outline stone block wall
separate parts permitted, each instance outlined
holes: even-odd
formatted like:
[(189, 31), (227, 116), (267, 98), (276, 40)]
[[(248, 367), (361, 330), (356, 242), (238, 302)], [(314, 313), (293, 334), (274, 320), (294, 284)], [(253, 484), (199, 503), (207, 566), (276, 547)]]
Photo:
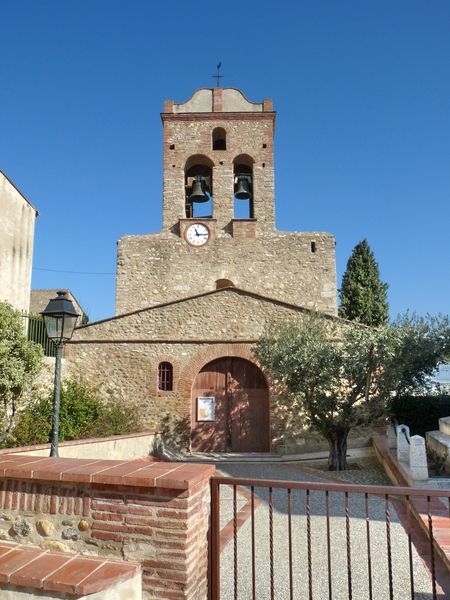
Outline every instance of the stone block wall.
[[(79, 365), (84, 379), (88, 381), (95, 381), (100, 385), (100, 389), (109, 389), (114, 397), (139, 407), (145, 426), (161, 429), (167, 418), (172, 426), (178, 428), (186, 426), (187, 440), (189, 436), (191, 402), (190, 397), (190, 390), (196, 374), (192, 364), (198, 365), (198, 359), (205, 364), (222, 352), (226, 355), (230, 352), (231, 344), (173, 343), (101, 343), (90, 342), (70, 345), (70, 359)], [(157, 372), (159, 363), (168, 359), (174, 366), (174, 388), (172, 392), (163, 392), (157, 389)], [(239, 355), (243, 352), (247, 356), (251, 355), (249, 344), (233, 344), (233, 355)], [(163, 429), (162, 433), (165, 437), (168, 432)]]
[[(78, 370), (83, 378), (111, 391), (112, 395), (128, 403), (138, 405), (146, 427), (159, 429), (163, 425), (162, 420), (169, 415), (173, 425), (181, 429), (185, 425), (189, 437), (191, 409), (191, 389), (197, 374), (209, 361), (228, 356), (233, 356), (256, 362), (251, 349), (268, 324), (290, 321), (301, 322), (309, 312), (288, 304), (270, 300), (232, 288), (227, 288), (187, 300), (174, 302), (95, 323), (77, 329), (71, 343), (66, 345), (66, 356), (74, 371)], [(277, 397), (271, 393), (271, 432), (274, 450), (283, 447), (289, 452), (299, 434), (297, 429), (287, 427), (281, 411), (276, 411)], [(158, 391), (158, 364), (168, 360), (173, 366), (173, 392)]]
[(207, 600), (207, 540), (209, 505), (209, 478), (215, 470), (212, 466), (159, 463), (147, 463), (143, 461), (111, 461), (44, 458), (7, 455), (0, 458), (0, 539), (38, 546), (45, 549), (122, 559), (141, 563), (144, 598), (157, 600), (184, 599)]
[(254, 236), (254, 222), (244, 222), (246, 227), (233, 224), (236, 236), (216, 234), (206, 246), (193, 249), (182, 237), (169, 233), (124, 237), (118, 243), (116, 291), (116, 315), (178, 299), (214, 290), (218, 279), (228, 279), (237, 287), (303, 307), (310, 308), (333, 315), (337, 314), (336, 294), (335, 243), (334, 237), (325, 233), (290, 233), (276, 232)]
[[(273, 145), (274, 113), (205, 114), (196, 115), (173, 115), (163, 114), (164, 138), (163, 229), (169, 230), (177, 223), (179, 218), (185, 217), (185, 165), (190, 157), (200, 155), (208, 157), (212, 163), (213, 215), (216, 219), (219, 233), (228, 225), (234, 216), (234, 187), (233, 164), (234, 159), (243, 154), (250, 157), (253, 162), (253, 181), (254, 215), (258, 222), (258, 231), (273, 231), (275, 227)], [(212, 131), (218, 127), (223, 128), (227, 136), (227, 149), (212, 151)]]
[[(101, 438), (92, 438), (60, 442), (58, 446), (59, 450), (59, 456), (65, 458), (89, 458), (93, 456), (99, 459), (131, 459), (147, 457), (152, 455), (158, 444), (158, 433), (154, 431), (145, 431), (147, 432), (112, 436)], [(50, 449), (50, 444), (40, 444), (31, 446), (0, 449), (0, 461), (2, 455), (7, 454), (34, 456), (41, 456), (48, 457)]]

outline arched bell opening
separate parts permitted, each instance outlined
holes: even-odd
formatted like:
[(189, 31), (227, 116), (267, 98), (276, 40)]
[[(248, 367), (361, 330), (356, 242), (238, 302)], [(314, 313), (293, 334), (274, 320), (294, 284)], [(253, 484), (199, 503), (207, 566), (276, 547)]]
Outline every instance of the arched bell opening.
[(185, 166), (185, 196), (186, 218), (211, 218), (213, 214), (213, 180), (212, 173), (213, 165), (212, 161), (205, 156), (201, 155), (195, 155), (188, 159)]
[(191, 450), (203, 452), (270, 452), (269, 397), (269, 388), (266, 378), (258, 366), (248, 360), (233, 356), (224, 356), (205, 364), (197, 374), (192, 386), (191, 399), (192, 404), (191, 431)]
[(254, 218), (253, 189), (253, 159), (247, 155), (240, 155), (233, 160), (234, 186), (234, 219), (245, 219)]
[(226, 150), (226, 130), (220, 127), (218, 127), (213, 130), (212, 135), (212, 150)]

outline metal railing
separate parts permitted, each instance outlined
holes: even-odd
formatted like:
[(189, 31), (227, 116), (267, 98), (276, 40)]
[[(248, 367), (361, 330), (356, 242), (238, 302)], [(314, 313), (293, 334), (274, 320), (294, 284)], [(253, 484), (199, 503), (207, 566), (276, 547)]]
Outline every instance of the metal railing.
[(427, 490), (414, 488), (370, 486), (325, 483), (214, 477), (211, 481), (211, 516), (209, 568), (210, 600), (230, 599), (280, 600), (349, 598), (373, 600), (433, 599), (450, 597), (441, 593), (450, 592), (448, 567), (444, 568), (436, 538), (433, 533), (434, 521), (439, 520), (437, 531), (450, 533), (450, 490)]
[(56, 348), (54, 342), (48, 338), (44, 322), (42, 316), (33, 314), (23, 313), (22, 316), (25, 322), (25, 328), (28, 340), (32, 341), (41, 345), (45, 356), (54, 357), (56, 354)]

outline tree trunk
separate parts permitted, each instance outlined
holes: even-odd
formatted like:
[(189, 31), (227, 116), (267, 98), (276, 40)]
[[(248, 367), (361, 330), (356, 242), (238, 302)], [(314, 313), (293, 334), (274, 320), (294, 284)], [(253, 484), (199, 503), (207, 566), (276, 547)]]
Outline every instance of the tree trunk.
[(347, 462), (346, 458), (347, 448), (347, 440), (349, 432), (349, 429), (341, 428), (343, 429), (337, 429), (327, 433), (326, 437), (329, 444), (329, 451), (328, 466), (329, 470), (338, 470), (338, 471), (347, 469)]

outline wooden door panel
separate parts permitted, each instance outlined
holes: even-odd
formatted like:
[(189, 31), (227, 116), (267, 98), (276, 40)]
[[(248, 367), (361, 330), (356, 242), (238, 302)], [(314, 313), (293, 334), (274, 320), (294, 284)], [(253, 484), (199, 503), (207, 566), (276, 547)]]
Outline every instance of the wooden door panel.
[[(194, 385), (192, 403), (192, 411), (194, 427), (191, 432), (191, 447), (193, 451), (226, 452), (227, 423), (226, 380), (226, 370), (223, 365), (207, 365), (197, 376)], [(215, 420), (210, 422), (197, 421), (197, 398), (200, 396), (214, 396), (216, 399), (216, 407)]]
[(232, 418), (231, 431), (231, 450), (235, 452), (264, 452), (269, 451), (268, 432), (268, 422), (265, 408), (266, 402), (264, 391), (255, 390), (255, 392), (245, 394), (237, 398), (232, 399), (233, 407), (231, 411)]
[(263, 375), (259, 368), (247, 361), (233, 358), (230, 367), (230, 376), (228, 388), (228, 400), (232, 407), (229, 413), (231, 417), (231, 450), (237, 452), (262, 452), (269, 451), (269, 426), (268, 403), (268, 389)]
[[(193, 386), (192, 405), (193, 423), (191, 437), (192, 450), (202, 451), (263, 452), (270, 450), (269, 431), (269, 397), (267, 384), (260, 369), (246, 360), (226, 357), (212, 362), (205, 366), (197, 376)], [(216, 400), (216, 418), (214, 422), (196, 422), (196, 401), (199, 396), (214, 396)]]

